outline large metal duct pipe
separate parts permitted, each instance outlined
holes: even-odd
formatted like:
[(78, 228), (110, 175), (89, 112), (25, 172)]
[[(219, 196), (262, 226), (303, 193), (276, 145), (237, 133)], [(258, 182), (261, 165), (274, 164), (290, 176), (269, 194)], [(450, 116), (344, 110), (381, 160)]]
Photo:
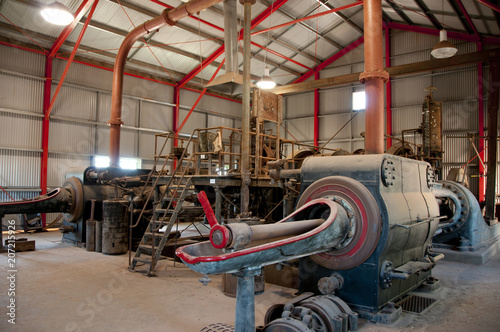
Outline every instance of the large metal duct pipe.
[(109, 149), (110, 163), (111, 167), (117, 167), (119, 163), (120, 141), (120, 128), (123, 123), (121, 118), (122, 104), (123, 86), (124, 68), (128, 54), (133, 45), (138, 39), (147, 34), (168, 25), (174, 26), (177, 21), (189, 15), (194, 14), (213, 5), (223, 1), (224, 0), (193, 0), (174, 9), (165, 9), (160, 16), (148, 21), (132, 30), (125, 38), (119, 49), (115, 62), (113, 76), (112, 97), (111, 118), (108, 123), (110, 127), (110, 145)]
[(367, 154), (380, 154), (384, 153), (384, 83), (388, 81), (389, 75), (384, 69), (383, 64), (383, 40), (382, 17), (382, 11), (381, 0), (364, 0), (364, 44), (365, 70), (360, 76), (360, 81), (365, 84), (366, 101), (365, 124), (365, 150)]

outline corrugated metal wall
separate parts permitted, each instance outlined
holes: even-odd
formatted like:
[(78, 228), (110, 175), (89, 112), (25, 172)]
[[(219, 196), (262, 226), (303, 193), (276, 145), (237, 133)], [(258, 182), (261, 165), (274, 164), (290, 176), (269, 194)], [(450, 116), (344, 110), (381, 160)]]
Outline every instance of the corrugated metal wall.
[[(434, 94), (434, 99), (443, 102), (443, 114), (444, 175), (453, 167), (461, 167), (475, 155), (470, 152), (471, 145), (466, 133), (478, 134), (478, 73), (476, 64), (443, 70), (410, 75), (392, 79), (392, 95), (393, 135), (400, 136), (403, 129), (420, 128), (422, 106), (426, 93), (424, 89), (432, 85), (438, 89)], [(319, 129), (320, 146), (329, 139), (343, 126), (347, 123), (353, 114), (351, 110), (352, 92), (362, 87), (360, 83), (349, 85), (320, 90)], [(436, 42), (436, 37), (409, 32), (391, 31), (391, 61), (393, 66), (429, 60), (431, 59), (430, 51)], [(285, 123), (290, 133), (300, 140), (311, 144), (314, 138), (313, 121), (314, 106), (313, 93), (309, 92), (285, 97)], [(364, 112), (360, 112), (327, 146), (334, 148), (340, 148), (352, 151), (365, 146), (360, 134), (364, 130)], [(320, 73), (321, 78), (343, 75), (363, 71), (363, 49), (359, 46), (355, 52), (350, 52)], [(468, 171), (470, 188), (477, 196), (478, 192), (478, 161), (476, 159), (469, 164)], [(455, 41), (460, 54), (476, 51), (475, 44)], [(487, 66), (485, 66), (485, 78), (487, 75)], [(419, 136), (416, 143), (420, 142)]]
[[(40, 169), (43, 108), (44, 56), (34, 53), (0, 45), (0, 130), (0, 184), (14, 199), (31, 198), (40, 193)], [(112, 72), (73, 62), (51, 113), (49, 135), (48, 188), (60, 186), (64, 181), (66, 169), (73, 167), (88, 167), (94, 155), (107, 155), (109, 147), (109, 130), (106, 123), (110, 120)], [(121, 156), (142, 158), (143, 169), (152, 167), (154, 154), (154, 134), (172, 130), (173, 103), (173, 87), (171, 86), (129, 76), (125, 76), (122, 118), (124, 124), (121, 134)], [(241, 104), (207, 95), (202, 99), (184, 128), (183, 133), (190, 133), (194, 128), (223, 125), (227, 126), (240, 125)], [(181, 105), (180, 118), (181, 122), (200, 93), (181, 90)], [(53, 63), (53, 93), (67, 61), (55, 59)], [(10, 201), (9, 196), (0, 191), (0, 201)], [(48, 218), (49, 223), (57, 214)]]

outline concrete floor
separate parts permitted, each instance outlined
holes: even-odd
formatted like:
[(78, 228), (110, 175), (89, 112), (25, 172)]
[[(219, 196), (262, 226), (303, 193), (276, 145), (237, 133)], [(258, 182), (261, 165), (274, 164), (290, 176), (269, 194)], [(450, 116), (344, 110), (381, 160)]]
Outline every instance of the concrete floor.
[[(212, 323), (233, 324), (235, 300), (222, 294), (221, 289), (222, 283), (220, 276), (214, 276), (212, 282), (205, 287), (197, 281), (201, 276), (178, 263), (174, 266), (172, 261), (162, 261), (158, 267), (158, 278), (148, 278), (138, 273), (127, 272), (128, 255), (112, 256), (91, 252), (62, 243), (59, 231), (24, 236), (36, 240), (37, 251), (16, 253), (17, 272), (16, 277), (16, 325), (9, 324), (5, 309), (8, 304), (7, 255), (1, 253), (0, 304), (0, 331), (149, 331), (197, 331)], [(375, 324), (360, 319), (360, 331), (482, 331), (500, 331), (500, 255), (497, 255), (486, 264), (479, 266), (440, 261), (433, 273), (448, 291), (447, 297), (422, 316), (407, 314), (391, 326)], [(293, 296), (294, 290), (267, 284), (265, 293), (256, 297), (256, 319), (258, 325), (262, 324), (265, 311), (274, 303), (282, 302)]]

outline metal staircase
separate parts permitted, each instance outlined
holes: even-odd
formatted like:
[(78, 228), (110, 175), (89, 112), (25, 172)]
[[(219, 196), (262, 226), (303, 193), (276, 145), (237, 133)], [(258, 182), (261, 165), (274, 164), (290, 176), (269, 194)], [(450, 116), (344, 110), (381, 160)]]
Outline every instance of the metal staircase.
[[(187, 170), (194, 165), (196, 157), (193, 153), (186, 162), (187, 148), (183, 150), (181, 156), (177, 158), (176, 163), (177, 165), (171, 175), (167, 175), (166, 167), (169, 161), (174, 162), (175, 158), (174, 154), (162, 154), (166, 144), (170, 137), (169, 135), (163, 145), (159, 153), (155, 155), (155, 161), (152, 172), (151, 172), (147, 182), (152, 181), (153, 188), (147, 196), (147, 201), (150, 201), (154, 193), (154, 197), (152, 217), (134, 256), (129, 262), (129, 270), (134, 271), (140, 262), (148, 266), (146, 274), (153, 277), (157, 262), (161, 259), (161, 254), (165, 246), (172, 241), (176, 240), (176, 236), (171, 236), (172, 229), (178, 220), (179, 215), (182, 211), (185, 199), (189, 195), (194, 193), (194, 187), (191, 183), (191, 178), (186, 176)], [(139, 222), (144, 215), (147, 203), (145, 205), (136, 224), (130, 227), (134, 228)], [(162, 159), (163, 161), (160, 171), (156, 172), (156, 167)], [(191, 138), (188, 142), (188, 147), (191, 142)], [(167, 180), (166, 185), (162, 180)]]

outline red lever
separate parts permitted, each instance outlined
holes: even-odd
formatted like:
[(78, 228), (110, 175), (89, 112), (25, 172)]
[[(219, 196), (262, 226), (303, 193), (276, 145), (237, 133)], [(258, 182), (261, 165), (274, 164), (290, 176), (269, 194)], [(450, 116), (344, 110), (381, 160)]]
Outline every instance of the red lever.
[(210, 235), (210, 241), (213, 246), (218, 249), (224, 248), (228, 245), (231, 240), (231, 234), (228, 228), (223, 225), (219, 225), (210, 203), (204, 191), (202, 191), (197, 194), (198, 199), (202, 206), (206, 216), (211, 228)]
[(210, 203), (204, 191), (200, 191), (197, 195), (198, 199), (201, 204), (206, 215), (206, 216), (211, 228), (219, 224), (214, 213)]

